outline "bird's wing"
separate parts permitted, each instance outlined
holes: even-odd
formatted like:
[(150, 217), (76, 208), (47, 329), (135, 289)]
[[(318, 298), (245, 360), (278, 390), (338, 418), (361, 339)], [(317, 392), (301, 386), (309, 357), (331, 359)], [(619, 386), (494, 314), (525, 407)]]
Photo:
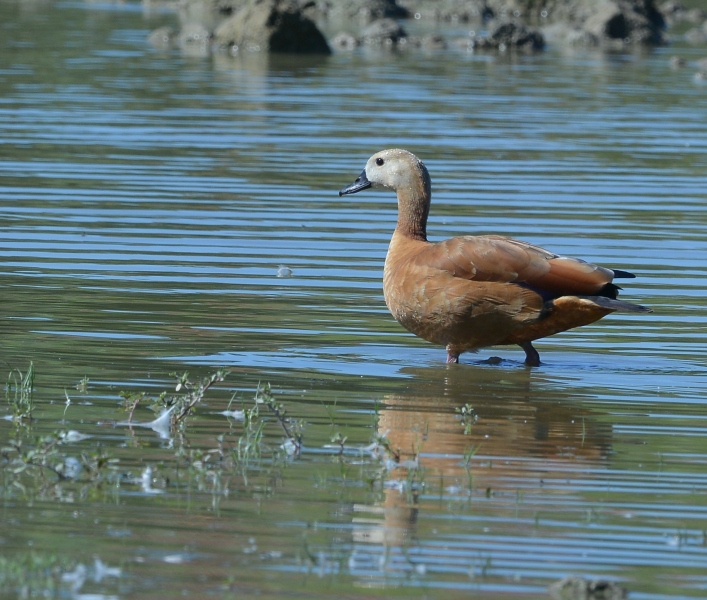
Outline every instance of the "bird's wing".
[(416, 257), (415, 261), (429, 268), (447, 272), (456, 277), (473, 281), (514, 283), (529, 287), (544, 295), (555, 297), (566, 295), (590, 295), (599, 293), (614, 277), (614, 271), (578, 259), (559, 256), (544, 249), (522, 241), (498, 236), (469, 236), (452, 238), (430, 246)]

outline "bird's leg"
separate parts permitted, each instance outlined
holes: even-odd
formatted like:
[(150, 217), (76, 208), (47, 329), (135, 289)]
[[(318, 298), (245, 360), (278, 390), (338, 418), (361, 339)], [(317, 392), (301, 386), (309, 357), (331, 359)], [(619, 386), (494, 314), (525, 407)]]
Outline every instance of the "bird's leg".
[(535, 348), (533, 347), (532, 342), (528, 341), (518, 345), (526, 352), (525, 366), (534, 367), (540, 366), (540, 359), (539, 354)]
[(459, 362), (459, 353), (456, 353), (448, 349), (447, 353), (447, 357), (446, 362), (449, 364), (455, 364)]

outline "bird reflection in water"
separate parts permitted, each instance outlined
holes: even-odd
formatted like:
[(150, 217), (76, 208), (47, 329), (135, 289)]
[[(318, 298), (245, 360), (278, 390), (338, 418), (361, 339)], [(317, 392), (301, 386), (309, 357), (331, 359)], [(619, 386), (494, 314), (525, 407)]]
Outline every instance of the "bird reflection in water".
[[(546, 379), (542, 373), (523, 369), (498, 369), (468, 365), (461, 368), (440, 367), (409, 370), (415, 384), (409, 393), (390, 394), (383, 399), (377, 426), (378, 436), (384, 436), (398, 460), (398, 467), (385, 470), (377, 502), (353, 506), (353, 552), (349, 565), (353, 573), (409, 576), (426, 571), (426, 563), (435, 561), (435, 546), (420, 547), (420, 540), (433, 538), (439, 529), (455, 535), (454, 515), (476, 522), (464, 524), (463, 531), (471, 535), (498, 518), (512, 518), (522, 512), (526, 524), (539, 510), (550, 511), (577, 490), (566, 482), (591, 476), (591, 471), (604, 463), (611, 449), (612, 424), (601, 420), (601, 414), (588, 408), (584, 397), (556, 380)], [(469, 406), (476, 420), (467, 419), (465, 428), (459, 408)], [(468, 556), (470, 565), (477, 558)]]

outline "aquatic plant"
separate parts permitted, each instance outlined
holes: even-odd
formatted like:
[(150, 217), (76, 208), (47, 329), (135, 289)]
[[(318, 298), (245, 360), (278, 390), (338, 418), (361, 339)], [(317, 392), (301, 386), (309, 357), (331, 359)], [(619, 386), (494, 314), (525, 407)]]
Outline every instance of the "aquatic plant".
[[(220, 369), (202, 378), (195, 378), (186, 373), (172, 375), (176, 380), (173, 390), (152, 394), (142, 391), (120, 392), (128, 418), (112, 425), (131, 428), (133, 444), (143, 444), (132, 431), (138, 427), (152, 429), (165, 441), (152, 461), (149, 453), (143, 454), (139, 472), (132, 471), (103, 447), (76, 449), (74, 445), (89, 437), (75, 430), (63, 430), (31, 439), (25, 429), (18, 430), (0, 449), (0, 457), (6, 497), (24, 496), (61, 499), (95, 494), (102, 490), (115, 495), (135, 485), (146, 494), (178, 493), (182, 490), (211, 494), (213, 507), (237, 489), (259, 493), (273, 489), (272, 482), (280, 480), (284, 471), (304, 450), (305, 420), (292, 417), (269, 383), (259, 383), (251, 397), (244, 398), (242, 392), (231, 392), (226, 409), (216, 413), (227, 417), (227, 425), (219, 432), (207, 438), (200, 436), (194, 440), (190, 417), (195, 415), (210, 390), (227, 378), (228, 370)], [(379, 404), (375, 402), (371, 420), (369, 441), (354, 443), (343, 433), (336, 417), (335, 401), (323, 404), (331, 431), (322, 449), (331, 449), (330, 456), (339, 464), (337, 482), (347, 482), (354, 467), (376, 495), (389, 488), (399, 489), (411, 504), (417, 502), (417, 495), (429, 485), (419, 457), (427, 435), (427, 426), (411, 448), (396, 448), (381, 427)], [(34, 407), (31, 398), (34, 370), (32, 364), (26, 374), (14, 369), (8, 378), (8, 395), (18, 407), (14, 414), (30, 415)], [(478, 418), (469, 404), (457, 409), (466, 434)], [(471, 461), (478, 448), (471, 447), (461, 463), (467, 475), (469, 495), (472, 487)], [(158, 415), (154, 420), (144, 421), (136, 417), (140, 408), (148, 408)], [(89, 381), (87, 375), (75, 386), (79, 392), (86, 391)], [(65, 389), (66, 404), (63, 415), (72, 404), (69, 394)], [(327, 487), (329, 477), (321, 474), (322, 487)], [(283, 435), (279, 442), (276, 427)]]
[(86, 393), (88, 389), (89, 380), (88, 376), (84, 376), (75, 386), (77, 390), (81, 393)]
[(302, 447), (302, 430), (305, 424), (301, 421), (288, 419), (286, 410), (283, 404), (276, 401), (272, 392), (270, 384), (258, 385), (255, 396), (255, 404), (264, 404), (273, 413), (288, 439), (283, 446), (288, 454), (300, 454)]
[(0, 448), (0, 456), (5, 484), (3, 488), (5, 497), (20, 495), (28, 498), (39, 497), (47, 499), (71, 500), (77, 496), (92, 496), (107, 485), (112, 488), (119, 482), (120, 476), (117, 470), (118, 460), (112, 457), (101, 447), (88, 451), (72, 452), (66, 447), (91, 437), (74, 430), (63, 430), (28, 441), (17, 435)]
[(121, 392), (121, 396), (125, 399), (125, 407), (129, 412), (128, 422), (132, 423), (133, 416), (139, 404), (145, 400), (149, 400), (151, 404), (150, 408), (155, 412), (163, 414), (168, 410), (171, 417), (171, 422), (173, 426), (180, 424), (193, 412), (195, 408), (202, 400), (207, 390), (216, 383), (224, 381), (228, 371), (222, 368), (209, 376), (195, 382), (190, 379), (187, 371), (180, 375), (172, 372), (171, 376), (177, 379), (175, 390), (178, 394), (170, 394), (163, 392), (155, 399), (151, 398), (144, 392)]
[(75, 568), (75, 562), (65, 554), (59, 555), (31, 551), (17, 554), (13, 556), (0, 556), (0, 594), (19, 598), (50, 598), (57, 597), (62, 586), (62, 580), (64, 575)]
[(473, 425), (477, 422), (478, 416), (471, 405), (467, 403), (464, 406), (455, 408), (455, 412), (460, 416), (462, 424), (464, 427), (464, 434), (468, 435), (471, 433)]
[[(149, 427), (171, 442), (173, 460), (163, 457), (144, 468), (141, 474), (122, 473), (120, 485), (139, 485), (146, 493), (163, 493), (171, 485), (174, 492), (180, 488), (178, 482), (188, 483), (190, 488), (217, 494), (227, 494), (234, 474), (248, 488), (254, 473), (260, 475), (268, 470), (285, 466), (284, 458), (300, 456), (303, 448), (304, 421), (290, 417), (284, 403), (279, 401), (268, 383), (259, 383), (251, 400), (243, 400), (238, 393), (233, 393), (223, 414), (229, 418), (229, 429), (216, 436), (212, 447), (205, 447), (203, 439), (193, 448), (188, 435), (188, 420), (214, 385), (224, 381), (229, 372), (222, 369), (200, 379), (186, 374), (171, 374), (176, 380), (174, 391), (151, 395), (145, 392), (121, 392), (129, 419), (114, 425)], [(65, 444), (85, 439), (76, 431), (60, 431), (34, 440), (18, 435), (2, 449), (3, 465), (13, 481), (27, 491), (35, 484), (35, 493), (41, 493), (55, 483), (88, 485), (98, 488), (107, 482), (118, 485), (117, 466), (119, 461), (103, 449), (92, 452), (71, 453)], [(370, 442), (366, 445), (352, 445), (336, 424), (335, 402), (323, 403), (332, 431), (329, 438), (338, 463), (340, 480), (345, 481), (352, 466), (356, 463), (367, 481), (377, 489), (398, 486), (414, 501), (411, 492), (426, 487), (425, 472), (418, 459), (426, 434), (403, 455), (402, 449), (393, 447), (387, 435), (379, 426), (379, 406), (376, 401), (372, 415)], [(32, 367), (26, 375), (16, 370), (11, 373), (12, 391), (28, 410), (31, 405), (25, 401), (32, 389), (33, 371)], [(466, 433), (478, 418), (470, 404), (457, 409)], [(266, 440), (266, 433), (274, 423), (284, 433), (284, 441), (276, 446)], [(159, 414), (156, 419), (146, 422), (136, 421), (135, 414), (142, 405)], [(472, 447), (463, 462), (471, 489), (471, 458), (477, 449)], [(75, 387), (84, 392), (89, 382), (87, 375)], [(66, 409), (71, 402), (67, 391)], [(398, 468), (403, 475), (392, 475)]]
[(35, 407), (33, 396), (35, 372), (33, 362), (30, 362), (28, 369), (24, 374), (17, 368), (12, 368), (8, 375), (6, 387), (6, 399), (11, 408), (15, 420), (27, 419), (31, 419), (33, 411)]
[(67, 597), (76, 598), (89, 596), (80, 593), (85, 583), (89, 580), (98, 583), (107, 578), (121, 576), (123, 569), (107, 566), (97, 555), (93, 559), (93, 564), (86, 565), (69, 556), (67, 553), (57, 554), (33, 551), (19, 553), (12, 557), (0, 556), (0, 596), (19, 598), (56, 598)]

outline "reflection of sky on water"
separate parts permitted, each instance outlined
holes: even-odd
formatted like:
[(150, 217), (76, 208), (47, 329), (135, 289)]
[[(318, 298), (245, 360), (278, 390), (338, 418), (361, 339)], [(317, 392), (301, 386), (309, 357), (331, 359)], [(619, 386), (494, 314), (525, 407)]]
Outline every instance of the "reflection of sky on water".
[[(3, 547), (11, 553), (34, 547), (78, 556), (80, 565), (120, 564), (121, 594), (203, 595), (296, 592), (319, 597), (404, 592), (544, 595), (547, 583), (573, 572), (625, 581), (635, 598), (686, 596), (705, 588), (705, 468), (705, 263), (704, 161), (707, 127), (704, 94), (687, 71), (669, 69), (670, 53), (699, 59), (703, 50), (675, 45), (639, 57), (549, 51), (532, 56), (400, 52), (338, 54), (324, 60), (202, 58), (154, 52), (145, 43), (147, 31), (171, 17), (142, 13), (141, 4), (3, 2), (1, 12), (0, 97), (0, 275), (3, 289), (2, 354), (8, 369), (35, 363), (38, 407), (31, 436), (50, 434), (61, 424), (90, 438), (71, 445), (67, 466), (100, 447), (120, 457), (126, 478), (103, 494), (4, 503)], [(410, 337), (387, 315), (381, 291), (382, 264), (395, 220), (395, 200), (384, 190), (341, 200), (337, 195), (375, 150), (403, 146), (423, 158), (434, 180), (430, 238), (481, 233), (509, 235), (608, 266), (635, 271), (638, 279), (624, 282), (623, 298), (653, 307), (651, 316), (610, 316), (600, 323), (538, 342), (544, 365), (528, 371), (517, 348), (496, 348), (462, 356), (462, 365), (447, 367), (443, 350)], [(305, 420), (303, 456), (278, 465), (258, 463), (225, 479), (165, 475), (174, 445), (187, 442), (205, 465), (216, 457), (218, 435), (240, 437), (254, 389), (267, 380), (292, 418)], [(231, 389), (213, 393), (184, 432), (154, 427), (156, 414), (141, 406), (132, 431), (123, 424), (120, 390), (174, 390), (171, 371), (199, 376), (222, 366), (233, 369), (227, 380), (240, 394), (228, 412)], [(399, 451), (403, 465), (384, 470), (366, 450), (374, 432)], [(70, 571), (84, 593), (113, 597), (112, 581)], [(467, 404), (478, 418), (465, 435), (457, 410)], [(267, 445), (282, 444), (280, 430), (268, 422)], [(9, 440), (17, 425), (2, 417), (0, 437)], [(333, 436), (348, 437), (340, 464)], [(86, 376), (89, 392), (85, 397), (74, 386)], [(282, 264), (292, 277), (277, 277)]]

